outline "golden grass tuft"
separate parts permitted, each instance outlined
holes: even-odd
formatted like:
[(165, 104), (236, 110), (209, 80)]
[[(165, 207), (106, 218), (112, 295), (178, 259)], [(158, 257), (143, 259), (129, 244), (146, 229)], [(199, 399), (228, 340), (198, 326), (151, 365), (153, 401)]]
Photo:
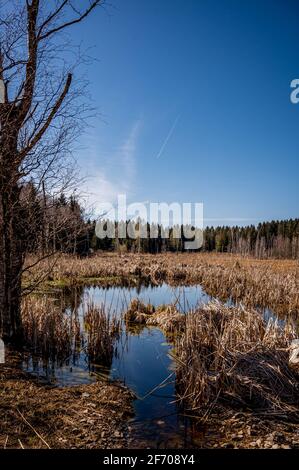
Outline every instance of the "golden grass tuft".
[(128, 323), (145, 324), (146, 324), (147, 320), (151, 314), (152, 315), (155, 311), (155, 308), (150, 304), (145, 304), (141, 301), (138, 299), (132, 299), (130, 303), (129, 307), (125, 313), (124, 314), (125, 321)]
[(128, 310), (125, 312), (124, 317), (127, 324), (135, 324), (147, 326), (152, 326), (160, 328), (166, 335), (168, 337), (175, 333), (178, 334), (183, 329), (185, 322), (185, 316), (177, 310), (176, 305), (162, 305), (156, 308), (149, 304), (145, 304), (138, 299), (133, 299), (130, 304)]
[(28, 296), (23, 299), (22, 306), (22, 319), (24, 331), (25, 343), (28, 349), (33, 353), (41, 357), (46, 361), (59, 362), (67, 361), (73, 355), (85, 349), (89, 362), (93, 362), (100, 363), (106, 366), (110, 365), (113, 357), (115, 341), (120, 333), (121, 325), (121, 321), (113, 314), (107, 311), (104, 306), (95, 306), (92, 302), (88, 302), (85, 306), (85, 311), (83, 315), (83, 324), (81, 324), (78, 316), (66, 311), (62, 305), (58, 305), (54, 298), (44, 295), (42, 296)]

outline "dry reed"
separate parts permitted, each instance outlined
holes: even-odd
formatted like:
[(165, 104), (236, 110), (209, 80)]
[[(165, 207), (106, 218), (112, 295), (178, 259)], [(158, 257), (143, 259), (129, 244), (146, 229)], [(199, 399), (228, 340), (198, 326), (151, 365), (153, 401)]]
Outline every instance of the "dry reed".
[[(296, 314), (299, 309), (299, 265), (297, 260), (258, 260), (234, 255), (212, 254), (162, 254), (158, 255), (140, 254), (134, 254), (120, 255), (104, 253), (83, 259), (64, 255), (60, 256), (51, 272), (47, 277), (48, 282), (74, 285), (81, 282), (97, 282), (104, 285), (133, 285), (137, 282), (159, 284), (166, 282), (172, 285), (182, 284), (186, 285), (201, 284), (207, 293), (222, 300), (232, 299), (250, 307), (260, 306), (273, 308), (279, 314)], [(49, 269), (49, 261), (45, 260), (31, 270), (31, 276), (27, 273), (24, 278), (25, 285), (32, 278), (41, 278)], [(27, 259), (27, 264), (33, 264), (34, 259)]]
[(87, 309), (84, 315), (84, 324), (87, 335), (87, 352), (90, 361), (103, 364), (102, 365), (110, 366), (113, 358), (115, 341), (119, 336), (121, 329), (121, 324), (120, 320), (116, 315), (106, 311), (105, 306), (96, 306), (92, 302), (87, 304)]
[(186, 403), (193, 411), (203, 415), (211, 411), (216, 404), (241, 407), (245, 409), (257, 410), (270, 416), (291, 417), (299, 421), (299, 387), (298, 376), (288, 367), (288, 349), (290, 342), (296, 335), (289, 323), (283, 328), (273, 321), (265, 324), (261, 315), (252, 309), (248, 310), (241, 307), (227, 307), (217, 302), (212, 302), (199, 308), (195, 311), (187, 314), (185, 332), (177, 338), (175, 350), (177, 366), (177, 387), (180, 399)]
[(176, 305), (162, 305), (156, 308), (150, 304), (145, 304), (138, 299), (133, 299), (130, 304), (128, 310), (125, 312), (124, 317), (127, 324), (136, 324), (148, 326), (154, 326), (159, 328), (166, 334), (168, 338), (172, 335), (181, 332), (184, 327), (185, 321), (185, 316), (177, 310)]
[(22, 306), (22, 320), (26, 345), (34, 352), (39, 354), (46, 359), (57, 360), (61, 361), (67, 359), (72, 353), (76, 343), (80, 343), (81, 339), (80, 325), (78, 319), (66, 314), (55, 302), (55, 300), (45, 296), (40, 297), (32, 296), (28, 296), (23, 299)]
[(116, 316), (106, 311), (105, 306), (96, 307), (92, 302), (88, 302), (85, 306), (86, 310), (83, 315), (84, 329), (77, 314), (68, 312), (51, 297), (45, 295), (41, 296), (28, 296), (23, 299), (22, 306), (22, 318), (25, 340), (27, 348), (36, 355), (40, 355), (43, 359), (58, 362), (66, 361), (72, 356), (78, 354), (82, 350), (86, 350), (89, 361), (100, 363), (104, 365), (110, 365), (113, 356), (114, 348), (114, 343), (120, 332), (121, 322)]
[(16, 358), (16, 366), (13, 365), (11, 358), (0, 370), (0, 379), (1, 383), (0, 394), (1, 399), (0, 416), (0, 448), (19, 448), (19, 439), (25, 448), (117, 448), (123, 448), (127, 446), (128, 436), (128, 418), (133, 416), (131, 402), (134, 397), (132, 393), (120, 384), (97, 381), (92, 384), (61, 388), (44, 386), (32, 377), (19, 369), (18, 365), (21, 358)]

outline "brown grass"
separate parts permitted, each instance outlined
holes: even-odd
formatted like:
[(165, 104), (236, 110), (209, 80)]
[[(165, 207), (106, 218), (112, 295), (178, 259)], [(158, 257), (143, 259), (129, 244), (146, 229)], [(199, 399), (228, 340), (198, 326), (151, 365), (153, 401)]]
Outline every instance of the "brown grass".
[(104, 306), (95, 306), (92, 302), (88, 302), (85, 306), (85, 310), (83, 316), (83, 325), (80, 325), (80, 319), (74, 313), (66, 312), (63, 304), (58, 304), (56, 300), (44, 294), (43, 296), (27, 296), (23, 299), (22, 306), (22, 317), (25, 339), (25, 343), (29, 351), (41, 356), (45, 360), (50, 360), (54, 362), (62, 362), (66, 360), (73, 354), (79, 353), (83, 349), (85, 349), (90, 362), (94, 362), (109, 366), (113, 357), (115, 340), (120, 332), (120, 322), (114, 314), (108, 312)]
[(133, 397), (131, 392), (119, 384), (110, 384), (102, 382), (61, 389), (42, 386), (24, 373), (12, 366), (7, 364), (0, 369), (0, 398), (1, 402), (0, 413), (0, 448), (49, 448), (123, 448), (128, 446), (128, 417), (132, 417), (132, 408), (131, 404)]
[[(299, 309), (299, 265), (298, 260), (258, 260), (235, 255), (215, 254), (197, 254), (193, 253), (152, 255), (144, 254), (119, 255), (104, 253), (89, 258), (81, 259), (69, 256), (60, 256), (51, 274), (47, 277), (48, 282), (74, 285), (79, 282), (97, 282), (104, 285), (133, 285), (137, 282), (160, 284), (165, 281), (172, 285), (185, 284), (183, 285), (201, 284), (208, 294), (224, 300), (231, 298), (248, 306), (270, 307), (280, 314), (296, 314)], [(44, 261), (32, 270), (31, 277), (41, 277), (48, 269), (48, 261)], [(30, 277), (28, 272), (24, 279), (25, 284), (29, 282)], [(28, 259), (26, 263), (32, 263), (32, 259)]]
[(107, 366), (110, 366), (112, 361), (114, 350), (114, 344), (121, 331), (121, 324), (119, 319), (113, 314), (107, 312), (104, 306), (95, 306), (92, 302), (87, 304), (87, 309), (84, 315), (84, 323), (87, 334), (87, 349), (89, 360), (93, 362), (100, 363)]
[(148, 326), (154, 326), (160, 328), (165, 333), (168, 338), (174, 334), (178, 334), (184, 327), (185, 323), (185, 316), (179, 312), (177, 310), (175, 305), (162, 305), (156, 308), (149, 304), (145, 304), (138, 299), (133, 299), (130, 304), (128, 309), (124, 314), (125, 321), (129, 326), (133, 324)]
[(295, 337), (295, 333), (291, 326), (287, 324), (284, 328), (279, 327), (277, 323), (272, 321), (266, 325), (260, 314), (253, 310), (240, 307), (226, 307), (217, 302), (205, 305), (186, 315), (186, 331), (177, 339), (176, 346), (177, 376), (178, 391), (181, 400), (188, 404), (189, 408), (194, 412), (204, 415), (210, 412), (215, 405), (234, 406), (257, 411), (271, 416), (290, 417), (299, 421), (299, 387), (298, 376), (288, 367), (288, 348), (291, 340)]
[[(177, 365), (177, 389), (179, 397), (194, 414), (206, 417), (218, 407), (222, 410), (234, 409), (250, 411), (267, 417), (299, 421), (298, 375), (287, 366), (290, 341), (295, 337), (295, 332), (288, 321), (283, 329), (272, 320), (267, 326), (255, 307), (269, 307), (282, 316), (297, 315), (299, 310), (299, 261), (281, 260), (259, 260), (232, 255), (207, 254), (119, 255), (104, 253), (86, 259), (64, 256), (60, 257), (53, 271), (47, 278), (48, 282), (60, 285), (82, 283), (93, 281), (103, 285), (133, 285), (137, 283), (152, 283), (158, 285), (164, 282), (174, 285), (189, 285), (200, 284), (207, 293), (224, 301), (232, 298), (238, 306), (229, 307), (213, 302), (183, 316), (172, 306), (153, 307), (134, 300), (125, 315), (127, 325), (134, 324), (158, 326), (175, 340), (175, 350)], [(89, 320), (91, 334), (91, 356), (97, 357), (96, 349), (101, 350), (101, 342), (97, 337), (98, 325), (103, 325), (105, 345), (112, 341), (111, 330), (99, 312), (92, 314)], [(32, 272), (32, 276), (44, 275), (47, 266), (42, 264)], [(28, 274), (24, 281), (29, 281)]]
[(28, 296), (23, 299), (22, 306), (22, 319), (26, 344), (33, 352), (40, 354), (46, 359), (50, 359), (55, 361), (64, 360), (71, 355), (76, 345), (80, 346), (82, 340), (81, 336), (80, 325), (78, 319), (65, 314), (60, 306), (51, 298), (47, 296), (38, 297), (34, 296)]

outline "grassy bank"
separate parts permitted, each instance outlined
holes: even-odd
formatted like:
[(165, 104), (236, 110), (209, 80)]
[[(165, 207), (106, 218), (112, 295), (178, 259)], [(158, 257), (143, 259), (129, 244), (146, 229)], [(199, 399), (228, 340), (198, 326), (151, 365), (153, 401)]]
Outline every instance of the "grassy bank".
[(134, 299), (125, 314), (126, 321), (131, 325), (149, 326), (154, 325), (162, 329), (173, 345), (173, 356), (176, 366), (176, 384), (177, 400), (184, 411), (203, 432), (202, 447), (265, 448), (299, 448), (298, 424), (299, 420), (299, 370), (294, 369), (289, 363), (290, 344), (298, 336), (292, 322), (286, 322), (283, 326), (272, 320), (266, 324), (261, 314), (253, 309), (240, 307), (228, 307), (218, 302), (213, 302), (200, 306), (184, 315), (177, 312), (174, 306), (161, 306), (157, 308)]
[(296, 332), (290, 323), (281, 326), (276, 322), (270, 321), (266, 324), (260, 314), (252, 309), (245, 309), (241, 307), (228, 307), (216, 302), (205, 305), (187, 314), (184, 333), (176, 339), (175, 347), (177, 366), (177, 382), (180, 399), (186, 402), (189, 409), (201, 415), (205, 415), (216, 406), (219, 406), (252, 411), (273, 418), (285, 418), (299, 422), (299, 385), (297, 371), (289, 367), (289, 349), (292, 341), (296, 336)]
[(261, 314), (253, 309), (246, 309), (242, 307), (228, 307), (219, 302), (211, 302), (200, 306), (184, 315), (178, 312), (174, 306), (161, 306), (157, 308), (133, 299), (125, 315), (126, 322), (149, 326), (158, 326), (174, 344), (174, 357), (176, 364), (176, 379), (178, 399), (186, 405), (190, 412), (201, 417), (206, 416), (217, 406), (230, 409), (249, 410), (271, 418), (284, 418), (299, 422), (299, 369), (293, 369), (289, 363), (289, 354), (292, 341), (298, 336), (292, 322), (281, 325), (276, 321), (265, 322)]

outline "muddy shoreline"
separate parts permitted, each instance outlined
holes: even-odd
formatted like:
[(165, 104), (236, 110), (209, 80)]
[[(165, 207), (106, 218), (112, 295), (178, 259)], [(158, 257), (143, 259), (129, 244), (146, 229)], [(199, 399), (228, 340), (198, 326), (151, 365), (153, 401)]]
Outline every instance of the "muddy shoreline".
[[(110, 384), (99, 382), (93, 384), (62, 388), (55, 388), (39, 383), (36, 379), (20, 370), (15, 364), (1, 366), (0, 395), (1, 399), (0, 418), (0, 448), (67, 449), (83, 448), (88, 449), (149, 448), (149, 443), (140, 438), (136, 441), (132, 432), (134, 414), (132, 404), (134, 396), (131, 392), (120, 384)], [(195, 434), (197, 434), (196, 445), (189, 444), (187, 448), (250, 448), (299, 449), (299, 434), (298, 423), (292, 423), (279, 420), (264, 419), (255, 413), (227, 410), (220, 408), (212, 413), (208, 419), (200, 422), (194, 417)], [(168, 448), (167, 443), (161, 443), (159, 448)], [(170, 442), (171, 447), (176, 447), (175, 442)]]
[(129, 441), (129, 420), (134, 416), (132, 404), (134, 397), (132, 392), (119, 383), (110, 383), (98, 381), (92, 384), (61, 388), (52, 387), (46, 384), (39, 383), (36, 378), (22, 371), (16, 364), (16, 358), (9, 360), (7, 364), (0, 366), (0, 448), (81, 448), (90, 449), (127, 448)]

